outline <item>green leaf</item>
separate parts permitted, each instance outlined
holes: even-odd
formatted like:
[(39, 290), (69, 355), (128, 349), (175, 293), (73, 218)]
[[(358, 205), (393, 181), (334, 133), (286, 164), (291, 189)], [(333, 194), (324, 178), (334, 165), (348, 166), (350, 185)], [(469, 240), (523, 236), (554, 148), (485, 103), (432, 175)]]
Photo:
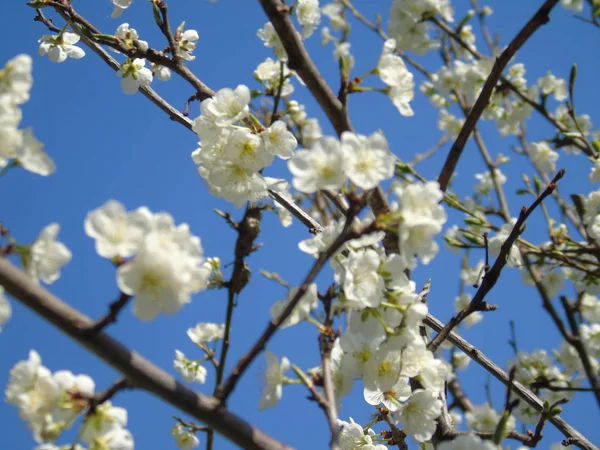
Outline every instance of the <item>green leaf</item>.
[(574, 103), (574, 87), (577, 76), (577, 64), (573, 64), (573, 65), (570, 72), (569, 81), (569, 92), (571, 104), (572, 106)]
[(412, 170), (409, 165), (403, 162), (397, 162), (395, 168), (395, 172), (396, 176), (400, 176), (404, 174), (412, 174)]
[(596, 151), (600, 153), (600, 140), (593, 140), (592, 143), (592, 145)]
[(552, 408), (549, 413), (551, 416), (555, 416), (560, 414), (562, 412), (562, 408), (558, 406), (556, 406)]
[(485, 222), (482, 218), (470, 216), (466, 216), (468, 217), (465, 217), (464, 221), (467, 225), (479, 227), (480, 226), (484, 226)]
[(48, 6), (44, 0), (34, 0), (27, 2), (27, 5), (33, 8), (38, 9), (44, 8)]
[(459, 23), (456, 28), (456, 32), (458, 33), (464, 26), (470, 22), (475, 13), (473, 10), (469, 10), (463, 18)]
[(516, 191), (516, 195), (520, 195), (519, 196), (528, 194), (531, 192), (527, 189), (519, 189)]
[(544, 185), (541, 179), (536, 175), (534, 175), (534, 184), (536, 195), (539, 196), (544, 188)]
[(161, 13), (159, 8), (156, 3), (157, 2), (152, 2), (153, 14), (155, 21), (159, 27), (163, 27), (163, 22)]

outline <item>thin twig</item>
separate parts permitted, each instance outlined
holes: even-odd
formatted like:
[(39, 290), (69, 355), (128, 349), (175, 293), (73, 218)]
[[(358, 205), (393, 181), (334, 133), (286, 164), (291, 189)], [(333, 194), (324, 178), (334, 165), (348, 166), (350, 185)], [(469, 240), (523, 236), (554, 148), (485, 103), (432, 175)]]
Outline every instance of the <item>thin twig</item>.
[[(248, 283), (250, 278), (250, 270), (245, 260), (255, 249), (255, 242), (260, 232), (260, 222), (262, 215), (262, 208), (248, 205), (246, 209), (245, 213), (241, 221), (235, 224), (235, 229), (238, 234), (235, 247), (235, 259), (232, 274), (230, 279), (226, 284), (228, 291), (228, 300), (226, 312), (224, 334), (221, 346), (220, 358), (218, 364), (216, 372), (216, 379), (214, 393), (216, 394), (222, 383), (225, 373), (227, 356), (230, 345), (231, 333), (233, 314), (236, 304), (236, 298)], [(209, 450), (213, 448), (214, 436), (214, 431), (210, 428), (207, 432), (207, 441), (206, 448)]]
[(522, 227), (529, 216), (554, 190), (558, 181), (565, 175), (565, 169), (559, 171), (552, 181), (533, 203), (527, 208), (523, 207), (515, 224), (505, 242), (502, 244), (500, 252), (494, 264), (489, 271), (486, 272), (480, 287), (473, 297), (472, 301), (462, 310), (450, 319), (448, 323), (440, 333), (429, 343), (428, 348), (434, 353), (444, 340), (452, 329), (457, 326), (467, 317), (474, 312), (479, 311), (489, 311), (492, 307), (484, 301), (485, 297), (495, 285), (499, 278), (501, 273), (507, 262), (508, 257), (513, 245), (523, 231)]
[(121, 293), (119, 299), (113, 302), (109, 306), (109, 313), (107, 314), (96, 322), (93, 325), (89, 330), (90, 333), (98, 333), (102, 331), (105, 327), (112, 323), (116, 322), (119, 314), (124, 307), (125, 307), (132, 297), (129, 295)]
[[(481, 351), (453, 331), (448, 334), (448, 341), (457, 347), (494, 377), (505, 385), (509, 384), (509, 378), (507, 374)], [(584, 450), (600, 450), (579, 432), (557, 415), (547, 419), (567, 438), (571, 438), (575, 439), (575, 445)], [(535, 410), (541, 413), (544, 411), (544, 402), (537, 397), (533, 392), (515, 380), (512, 387), (513, 392), (517, 395)], [(429, 313), (424, 320), (425, 324), (439, 333), (444, 328), (444, 324), (438, 319)]]
[(275, 321), (270, 321), (260, 337), (251, 348), (239, 361), (229, 376), (220, 387), (215, 395), (221, 402), (225, 403), (228, 397), (235, 388), (240, 378), (245, 372), (254, 359), (263, 351), (268, 342), (291, 313), (301, 299), (308, 290), (310, 285), (314, 280), (329, 259), (349, 240), (361, 235), (372, 232), (376, 230), (374, 223), (362, 230), (356, 231), (353, 226), (353, 220), (356, 215), (362, 208), (362, 204), (356, 203), (351, 206), (348, 218), (341, 233), (326, 251), (322, 252), (301, 285), (295, 294), (289, 301), (285, 308)]

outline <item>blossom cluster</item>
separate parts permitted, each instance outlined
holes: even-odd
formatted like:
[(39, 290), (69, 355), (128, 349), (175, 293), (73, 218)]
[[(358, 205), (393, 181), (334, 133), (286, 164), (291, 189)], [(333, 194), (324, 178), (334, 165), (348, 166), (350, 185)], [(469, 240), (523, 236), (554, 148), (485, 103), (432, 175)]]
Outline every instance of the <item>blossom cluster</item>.
[[(63, 370), (53, 373), (43, 365), (40, 356), (35, 350), (31, 350), (28, 359), (17, 363), (10, 371), (10, 378), (5, 391), (6, 401), (18, 409), (20, 417), (27, 422), (37, 443), (46, 443), (38, 447), (39, 450), (59, 449), (53, 444), (64, 431), (72, 427), (80, 415), (87, 410), (94, 395), (95, 383), (88, 375), (75, 375), (69, 371)], [(97, 407), (92, 413), (85, 416), (79, 434), (79, 439), (88, 446), (89, 450), (133, 450), (134, 446), (132, 435), (125, 427), (127, 423), (127, 410), (112, 406), (111, 402), (107, 401)]]
[[(405, 269), (416, 266), (417, 257), (426, 264), (435, 254), (437, 248), (433, 239), (447, 218), (439, 202), (443, 195), (435, 182), (421, 185), (415, 184), (398, 188), (399, 205), (396, 212), (401, 219), (399, 227), (399, 242), (403, 253), (386, 256), (378, 244), (384, 236), (381, 231), (349, 241), (334, 257), (332, 262), (335, 272), (335, 280), (341, 289), (335, 309), (348, 311), (349, 325), (341, 337), (335, 341), (332, 356), (332, 376), (338, 403), (351, 390), (355, 379), (363, 379), (365, 400), (372, 405), (384, 404), (393, 414), (394, 419), (406, 433), (421, 442), (430, 440), (436, 428), (435, 420), (441, 412), (442, 404), (438, 397), (452, 373), (450, 367), (427, 349), (418, 329), (429, 310), (417, 292), (415, 283), (406, 276)], [(267, 380), (261, 403), (262, 407), (274, 405), (281, 397), (282, 385), (287, 383), (286, 372), (291, 365), (286, 357), (279, 361), (273, 354), (267, 354)], [(343, 229), (343, 222), (330, 225), (319, 235), (300, 243), (300, 250), (315, 256), (329, 247)], [(284, 326), (289, 326), (304, 320), (317, 305), (316, 285), (312, 285), (301, 300)], [(372, 435), (364, 432), (357, 424), (343, 423), (342, 441), (359, 439), (364, 445), (372, 443)], [(274, 319), (286, 305), (287, 300), (275, 304), (271, 310)], [(293, 297), (296, 291), (292, 289), (289, 298)]]
[(249, 114), (249, 105), (251, 98), (250, 90), (247, 86), (241, 85), (233, 89), (225, 88), (218, 91), (214, 97), (204, 100), (201, 104), (201, 114), (194, 122), (193, 129), (200, 138), (199, 148), (192, 153), (192, 159), (197, 165), (200, 176), (205, 179), (212, 194), (230, 201), (239, 207), (248, 201), (253, 202), (265, 197), (268, 189), (275, 186), (279, 180), (264, 177), (260, 172), (271, 164), (276, 156), (285, 159), (289, 159), (297, 145), (296, 137), (288, 130), (286, 123), (280, 120), (275, 121), (266, 129), (252, 119)]
[(128, 212), (121, 203), (111, 200), (99, 208), (89, 213), (85, 221), (85, 233), (95, 239), (97, 252), (100, 256), (111, 259), (118, 264), (117, 275), (117, 284), (124, 294), (135, 296), (134, 305), (134, 314), (143, 321), (153, 320), (160, 313), (173, 314), (190, 301), (192, 295), (206, 288), (213, 269), (205, 261), (200, 239), (190, 233), (189, 227), (186, 223), (175, 225), (173, 217), (166, 212), (152, 213), (146, 206)]
[(366, 189), (371, 189), (377, 186), (380, 182), (393, 176), (394, 170), (395, 157), (389, 150), (387, 142), (382, 133), (377, 132), (367, 137), (350, 132), (343, 132), (340, 140), (328, 136), (320, 138), (312, 144), (311, 148), (297, 151), (288, 164), (290, 171), (294, 177), (293, 182), (294, 187), (303, 193), (313, 193), (319, 190), (343, 188), (348, 179), (357, 186)]
[(32, 58), (25, 54), (21, 54), (7, 62), (4, 68), (0, 69), (0, 171), (4, 171), (13, 166), (20, 166), (29, 171), (44, 176), (52, 174), (55, 170), (54, 163), (46, 153), (42, 150), (43, 146), (33, 135), (31, 128), (23, 129), (18, 128), (23, 117), (20, 106), (29, 100), (29, 92), (33, 83), (32, 74)]
[[(174, 367), (183, 377), (187, 382), (196, 382), (201, 384), (205, 384), (208, 371), (202, 364), (210, 357), (209, 355), (199, 360), (189, 360), (182, 351), (176, 350), (176, 357), (174, 361)], [(224, 337), (224, 325), (212, 323), (198, 323), (195, 327), (187, 330), (187, 334), (191, 341), (206, 352), (207, 344), (211, 342), (216, 342)]]
[(439, 40), (431, 38), (430, 33), (431, 25), (424, 19), (433, 15), (438, 14), (445, 20), (449, 22), (453, 22), (453, 10), (449, 0), (394, 0), (391, 7), (389, 16), (388, 29), (390, 36), (396, 39), (399, 49), (404, 50), (409, 50), (421, 55), (426, 53), (439, 47)]

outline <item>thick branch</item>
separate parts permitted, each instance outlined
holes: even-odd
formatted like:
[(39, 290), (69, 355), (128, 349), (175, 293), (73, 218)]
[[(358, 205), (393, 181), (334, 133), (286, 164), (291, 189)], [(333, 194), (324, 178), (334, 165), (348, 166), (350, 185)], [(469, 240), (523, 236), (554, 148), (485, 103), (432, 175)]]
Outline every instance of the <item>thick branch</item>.
[(276, 31), (288, 55), (288, 66), (290, 70), (294, 70), (302, 79), (325, 113), (332, 124), (338, 135), (345, 131), (351, 130), (352, 126), (341, 102), (328, 85), (312, 61), (302, 42), (300, 35), (296, 30), (289, 17), (289, 7), (279, 0), (260, 0), (261, 5)]
[(98, 356), (125, 376), (137, 388), (146, 390), (170, 404), (212, 427), (224, 436), (243, 448), (255, 450), (279, 450), (290, 449), (286, 445), (272, 438), (222, 407), (215, 398), (202, 395), (177, 382), (173, 377), (138, 354), (132, 351), (105, 333), (93, 334), (87, 332), (94, 322), (56, 297), (48, 291), (35, 283), (6, 259), (0, 259), (0, 285), (4, 286), (7, 292), (72, 338)]

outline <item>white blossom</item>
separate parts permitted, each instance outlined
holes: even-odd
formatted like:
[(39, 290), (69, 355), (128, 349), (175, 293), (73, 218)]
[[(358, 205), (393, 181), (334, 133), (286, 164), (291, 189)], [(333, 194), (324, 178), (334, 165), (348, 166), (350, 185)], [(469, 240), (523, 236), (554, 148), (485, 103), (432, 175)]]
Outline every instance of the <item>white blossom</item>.
[(549, 146), (547, 142), (541, 141), (530, 144), (530, 156), (533, 163), (540, 171), (546, 173), (550, 172), (551, 173), (556, 170), (555, 164), (559, 157), (559, 154)]
[(272, 155), (277, 156), (283, 159), (288, 159), (292, 157), (293, 153), (297, 146), (297, 141), (294, 135), (289, 131), (285, 122), (278, 120), (269, 126), (262, 136), (264, 147), (265, 150)]
[(429, 391), (417, 389), (411, 396), (407, 402), (401, 405), (399, 410), (395, 413), (395, 417), (404, 432), (413, 437), (420, 442), (425, 442), (430, 440), (436, 429), (436, 424), (435, 420), (439, 417), (442, 407), (442, 401)]
[(79, 35), (72, 32), (64, 31), (56, 35), (43, 35), (38, 42), (40, 43), (38, 53), (42, 56), (48, 55), (49, 59), (53, 62), (60, 63), (65, 61), (69, 57), (75, 59), (79, 59), (86, 55), (84, 50), (76, 46), (80, 39)]
[(344, 157), (340, 142), (336, 138), (330, 137), (324, 137), (317, 140), (312, 146), (311, 150), (301, 150), (296, 152), (293, 157), (288, 163), (289, 170), (294, 175), (293, 182), (294, 187), (302, 192), (308, 193), (312, 193), (322, 189), (336, 189), (342, 186), (346, 180), (346, 176), (343, 169)]
[(316, 118), (310, 118), (303, 121), (301, 131), (301, 141), (305, 147), (310, 147), (318, 140), (323, 136), (322, 130), (320, 124)]
[[(497, 257), (500, 255), (501, 247), (507, 239), (516, 223), (516, 219), (512, 218), (510, 222), (502, 226), (502, 228), (493, 237), (489, 238), (488, 243), (489, 252), (493, 257)], [(520, 265), (522, 261), (520, 252), (516, 244), (513, 243), (508, 253), (506, 263), (508, 267), (515, 267)]]
[(407, 116), (415, 115), (409, 104), (414, 98), (414, 87), (415, 85), (412, 73), (407, 69), (405, 64), (401, 57), (394, 53), (396, 47), (396, 43), (395, 39), (389, 39), (384, 44), (383, 50), (378, 62), (377, 71), (383, 82), (389, 86), (388, 93), (394, 104), (402, 115)]
[(110, 400), (101, 404), (94, 410), (93, 414), (87, 415), (81, 429), (80, 434), (81, 440), (89, 445), (91, 450), (92, 445), (100, 446), (97, 444), (100, 443), (103, 436), (117, 430), (121, 430), (127, 425), (128, 417), (127, 411), (123, 408), (113, 406)]
[(591, 295), (587, 293), (583, 293), (580, 302), (580, 308), (581, 312), (587, 321), (591, 322), (600, 322), (600, 302), (598, 297)]
[[(304, 320), (309, 316), (310, 312), (316, 308), (318, 304), (317, 289), (317, 285), (313, 283), (309, 287), (307, 291), (296, 304), (290, 315), (283, 321), (279, 328), (283, 329), (297, 324)], [(289, 293), (287, 299), (279, 301), (273, 304), (270, 309), (270, 314), (273, 321), (277, 320), (278, 318), (296, 294), (299, 288), (292, 288)]]
[(323, 15), (329, 18), (331, 26), (334, 30), (339, 30), (345, 26), (346, 22), (343, 15), (344, 7), (341, 3), (334, 1), (323, 6), (322, 11)]
[(443, 197), (442, 193), (437, 182), (429, 182), (424, 184), (416, 183), (398, 187), (395, 191), (400, 201), (399, 213), (402, 219), (399, 229), (400, 248), (402, 248), (406, 266), (411, 269), (415, 267), (417, 257), (425, 264), (429, 263), (438, 252), (439, 247), (434, 238), (442, 231), (442, 227), (447, 219), (445, 211), (439, 203)]
[(31, 74), (32, 70), (32, 60), (30, 56), (25, 54), (19, 54), (8, 61), (3, 69), (0, 69), (0, 97), (8, 97), (14, 105), (25, 103), (29, 100), (29, 92), (32, 86), (33, 82)]
[(94, 239), (97, 253), (101, 256), (107, 258), (121, 257), (125, 258), (133, 256), (138, 250), (152, 227), (152, 213), (144, 206), (128, 213), (123, 204), (115, 200), (109, 200), (100, 207), (88, 213), (84, 223), (85, 233)]
[(58, 384), (54, 379), (50, 370), (42, 366), (40, 355), (34, 350), (30, 350), (28, 360), (18, 362), (10, 371), (10, 378), (5, 393), (7, 402), (12, 404), (18, 408), (20, 417), (27, 421), (35, 436), (38, 441), (42, 440), (41, 434), (46, 423), (46, 418), (52, 414), (60, 395), (60, 389)]
[(227, 140), (224, 150), (224, 156), (233, 164), (248, 171), (256, 172), (270, 165), (273, 161), (273, 155), (267, 152), (260, 137), (251, 133), (247, 128), (243, 128), (234, 130)]
[[(495, 411), (488, 403), (480, 405), (475, 405), (471, 410), (466, 412), (465, 415), (469, 428), (481, 432), (489, 432), (493, 433), (496, 429), (501, 419), (501, 414)], [(510, 416), (505, 427), (507, 431), (512, 431), (515, 426), (515, 421), (514, 417)]]
[(194, 433), (190, 431), (181, 424), (177, 422), (171, 429), (171, 434), (175, 439), (176, 445), (178, 449), (185, 450), (190, 450), (199, 446), (200, 442), (198, 438)]
[(174, 368), (182, 375), (185, 380), (191, 383), (196, 382), (203, 384), (205, 383), (207, 375), (207, 369), (199, 363), (188, 359), (183, 352), (175, 349), (176, 357), (173, 363)]
[(174, 314), (185, 304), (190, 302), (191, 295), (205, 289), (212, 269), (205, 264), (200, 238), (191, 235), (187, 224), (174, 225), (173, 218), (164, 212), (154, 215), (153, 229), (146, 236), (134, 260), (119, 266), (117, 273), (117, 283), (123, 293), (134, 296), (134, 314), (143, 321), (153, 320), (159, 313)]
[(153, 75), (151, 70), (145, 67), (146, 60), (137, 58), (133, 60), (129, 59), (123, 63), (117, 72), (117, 76), (121, 77), (121, 87), (124, 93), (128, 95), (133, 95), (138, 91), (140, 87), (149, 87), (153, 79)]
[(547, 96), (553, 94), (556, 100), (560, 102), (566, 100), (568, 97), (566, 86), (566, 82), (564, 79), (558, 78), (549, 71), (545, 76), (538, 79), (538, 84), (540, 88), (542, 95)]
[(216, 125), (223, 127), (231, 125), (246, 118), (249, 112), (249, 105), (251, 98), (250, 91), (248, 87), (244, 85), (238, 85), (235, 89), (225, 88), (218, 90), (214, 97), (206, 99), (202, 102), (203, 114), (205, 112), (213, 117)]
[(589, 177), (590, 182), (595, 183), (599, 183), (600, 181), (600, 159), (595, 159), (594, 161), (593, 159), (593, 164)]
[(366, 249), (355, 252), (351, 252), (342, 264), (343, 270), (336, 275), (337, 279), (342, 284), (344, 291), (344, 307), (351, 308), (361, 309), (370, 307), (373, 308), (378, 306), (384, 299), (384, 294), (383, 290), (385, 286), (383, 277), (378, 273), (378, 269), (381, 262), (379, 254), (375, 250), (369, 249)]
[(484, 269), (485, 262), (481, 258), (478, 262), (475, 267), (464, 267), (461, 272), (461, 279), (465, 285), (472, 286), (479, 286), (481, 282), (481, 279), (484, 274), (483, 268)]
[(115, 7), (111, 15), (112, 18), (117, 18), (121, 16), (125, 9), (127, 9), (131, 4), (133, 0), (110, 0), (113, 4)]
[(383, 403), (388, 409), (393, 412), (399, 409), (400, 404), (408, 400), (412, 392), (408, 377), (399, 377), (395, 385), (389, 391), (382, 391), (378, 389), (372, 389), (366, 385), (364, 389), (364, 397), (366, 402), (372, 405), (376, 406)]
[(126, 47), (130, 49), (136, 49), (138, 48), (144, 51), (148, 50), (148, 42), (141, 40), (139, 40), (139, 36), (136, 30), (130, 27), (128, 23), (122, 23), (117, 29), (115, 33), (115, 37), (119, 38)]
[(171, 72), (169, 68), (167, 67), (154, 64), (152, 64), (152, 72), (154, 76), (156, 76), (157, 79), (161, 81), (168, 81), (171, 77)]
[(223, 338), (224, 334), (225, 327), (223, 324), (209, 323), (198, 323), (195, 327), (187, 330), (187, 335), (195, 344), (199, 345), (203, 343), (214, 341), (218, 340)]
[(298, 0), (295, 10), (298, 21), (302, 26), (302, 38), (306, 39), (312, 35), (315, 29), (319, 24), (321, 20), (321, 12), (319, 6), (319, 0)]
[(282, 390), (285, 374), (290, 367), (290, 361), (285, 357), (282, 358), (281, 363), (274, 354), (267, 350), (265, 352), (265, 357), (267, 361), (267, 367), (264, 380), (265, 381), (265, 385), (261, 394), (259, 409), (264, 409), (274, 407), (280, 401), (282, 394)]
[(128, 430), (120, 428), (112, 430), (105, 434), (97, 436), (89, 445), (89, 450), (134, 450), (134, 443), (132, 435)]
[(363, 379), (365, 386), (371, 390), (391, 391), (398, 381), (401, 374), (402, 355), (401, 350), (397, 344), (397, 339), (388, 339), (374, 352), (372, 360), (364, 367)]
[(26, 170), (39, 175), (46, 176), (53, 174), (55, 171), (55, 164), (46, 152), (42, 151), (43, 145), (41, 142), (34, 137), (31, 128), (28, 128), (21, 131), (21, 144), (15, 154), (15, 158), (18, 164)]
[[(494, 188), (493, 180), (490, 172), (488, 171), (482, 174), (475, 174), (475, 178), (478, 180), (478, 184), (475, 187), (475, 191), (482, 194), (489, 194), (490, 190)], [(497, 182), (499, 186), (503, 185), (507, 180), (500, 170), (496, 168), (494, 172)]]
[(384, 444), (375, 444), (375, 432), (369, 428), (368, 430), (363, 430), (363, 427), (351, 418), (349, 423), (338, 419), (338, 424), (340, 428), (340, 448), (344, 450), (386, 450), (387, 448)]
[(359, 187), (366, 189), (371, 189), (376, 187), (380, 182), (393, 176), (395, 164), (395, 157), (390, 151), (386, 140), (383, 134), (379, 132), (374, 133), (367, 137), (346, 131), (342, 133), (341, 140), (341, 147), (344, 154), (344, 170), (351, 181)]
[[(266, 58), (265, 61), (259, 64), (254, 72), (254, 77), (264, 85), (268, 92), (275, 94), (279, 91), (281, 84), (281, 97), (289, 96), (294, 91), (294, 87), (290, 81), (290, 76), (292, 73), (283, 61), (276, 61), (271, 58)], [(288, 108), (291, 106), (288, 103)]]
[(36, 240), (31, 246), (28, 251), (25, 260), (25, 269), (28, 275), (36, 281), (40, 280), (47, 284), (51, 284), (59, 278), (61, 268), (71, 260), (72, 254), (62, 242), (56, 240), (61, 227), (56, 223), (52, 223), (43, 229)]
[(198, 31), (189, 29), (182, 32), (178, 42), (180, 53), (183, 59), (190, 61), (194, 60), (196, 57), (192, 53), (196, 46), (196, 42), (199, 38)]
[(584, 5), (584, 1), (582, 0), (561, 0), (561, 4), (564, 8), (569, 9), (575, 12), (581, 12), (583, 9)]
[(274, 27), (271, 22), (267, 22), (262, 29), (258, 29), (257, 35), (264, 43), (265, 47), (273, 48), (276, 56), (283, 61), (287, 61), (287, 54), (284, 48)]

